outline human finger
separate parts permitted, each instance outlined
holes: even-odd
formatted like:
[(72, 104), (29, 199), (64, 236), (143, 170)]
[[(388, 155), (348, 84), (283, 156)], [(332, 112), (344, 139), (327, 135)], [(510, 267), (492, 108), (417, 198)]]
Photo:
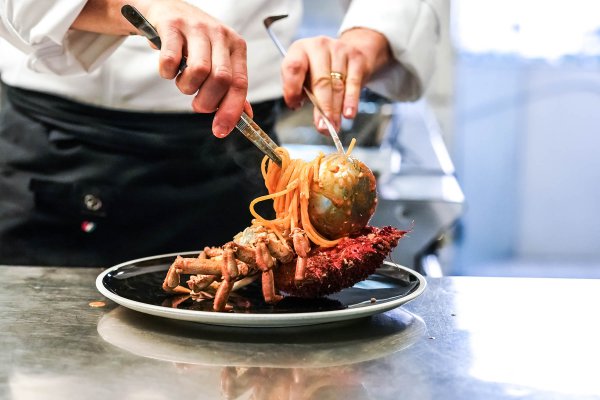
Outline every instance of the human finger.
[(240, 118), (243, 110), (249, 111), (249, 116), (253, 115), (251, 107), (246, 99), (248, 86), (247, 67), (247, 52), (245, 40), (238, 38), (232, 42), (232, 48), (230, 56), (231, 68), (232, 68), (230, 85), (225, 95), (220, 103), (213, 122), (213, 133), (218, 137), (223, 137), (228, 135), (233, 129)]
[(246, 100), (245, 99), (244, 106), (244, 112), (246, 112), (246, 114), (252, 118), (254, 117), (253, 110), (251, 104)]
[[(230, 57), (230, 50), (227, 41), (227, 33), (223, 30), (218, 29), (211, 33), (211, 71), (200, 87), (192, 103), (194, 111), (201, 113), (209, 113), (215, 111), (230, 88), (232, 80), (232, 65)], [(239, 109), (241, 110), (243, 106), (243, 97), (239, 103)]]
[[(319, 37), (312, 42), (312, 46), (309, 50), (309, 64), (310, 86), (312, 91), (325, 115), (331, 120), (333, 116), (332, 107), (332, 85), (330, 71), (331, 73), (331, 58), (329, 48), (329, 38), (323, 37)], [(314, 116), (314, 122), (318, 130), (322, 133), (328, 133), (326, 125), (319, 113), (315, 111)]]
[(347, 69), (347, 73), (345, 83), (345, 91), (343, 101), (343, 116), (350, 119), (354, 118), (357, 114), (360, 95), (364, 80), (365, 80), (366, 68), (364, 57), (360, 53), (350, 54), (348, 58)]
[(331, 78), (331, 102), (332, 122), (337, 130), (341, 125), (342, 108), (344, 103), (345, 89), (345, 83), (347, 71), (347, 66), (348, 60), (347, 53), (338, 45), (332, 46), (330, 80)]
[(209, 38), (203, 34), (189, 35), (186, 37), (187, 41), (187, 63), (186, 67), (177, 77), (176, 84), (181, 92), (188, 95), (192, 95), (196, 93), (200, 87), (208, 77), (211, 72), (212, 66), (212, 47)]
[(162, 78), (169, 79), (173, 79), (178, 75), (180, 62), (183, 56), (184, 40), (180, 30), (174, 28), (167, 29), (163, 35), (161, 40), (162, 44), (159, 57), (159, 73)]
[(309, 68), (309, 61), (306, 50), (304, 50), (302, 41), (298, 41), (291, 45), (282, 63), (281, 70), (283, 85), (283, 94), (284, 100), (288, 107), (295, 109), (301, 107), (304, 97), (303, 89), (307, 76)]

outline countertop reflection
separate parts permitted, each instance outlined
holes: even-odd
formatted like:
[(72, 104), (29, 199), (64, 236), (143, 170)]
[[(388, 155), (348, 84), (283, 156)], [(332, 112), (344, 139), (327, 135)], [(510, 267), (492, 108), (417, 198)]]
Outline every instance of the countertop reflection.
[(0, 270), (0, 279), (4, 284), (0, 297), (0, 398), (24, 400), (35, 399), (162, 399), (183, 398), (206, 399), (459, 399), (589, 399), (600, 398), (597, 363), (600, 358), (600, 315), (593, 309), (600, 301), (600, 280), (454, 277), (429, 280), (424, 294), (401, 307), (373, 317), (349, 322), (299, 328), (227, 328), (159, 318), (127, 310), (102, 297), (95, 289), (94, 281), (100, 269), (16, 267), (2, 266)]
[(318, 368), (353, 364), (379, 358), (411, 346), (423, 336), (426, 330), (424, 322), (415, 315), (400, 309), (395, 312), (358, 320), (303, 327), (275, 328), (242, 328), (213, 326), (149, 316), (122, 307), (118, 307), (103, 316), (98, 323), (98, 333), (108, 343), (140, 356), (179, 363), (219, 366), (287, 368)]
[(203, 388), (212, 385), (213, 389), (220, 388), (222, 399), (234, 399), (249, 393), (256, 399), (311, 399), (338, 398), (342, 392), (345, 398), (370, 398), (362, 383), (368, 372), (355, 365), (371, 360), (377, 359), (409, 347), (418, 341), (425, 333), (425, 325), (421, 319), (410, 313), (402, 310), (357, 321), (312, 326), (268, 329), (220, 327), (152, 317), (119, 307), (102, 316), (98, 324), (98, 332), (103, 339), (115, 346), (139, 356), (170, 362), (188, 374), (203, 374), (221, 366), (219, 379), (203, 383)]

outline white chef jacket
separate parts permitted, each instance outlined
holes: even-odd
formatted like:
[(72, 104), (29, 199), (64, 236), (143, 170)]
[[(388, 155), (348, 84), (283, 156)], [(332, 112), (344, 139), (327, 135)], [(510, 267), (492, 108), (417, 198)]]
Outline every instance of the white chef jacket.
[[(140, 36), (120, 37), (73, 30), (69, 28), (85, 4), (86, 0), (0, 0), (0, 35), (5, 41), (0, 40), (0, 70), (3, 81), (10, 85), (54, 94), (102, 107), (136, 111), (191, 111), (191, 97), (182, 94), (172, 81), (160, 78), (158, 71), (158, 52), (150, 48), (146, 39)], [(339, 32), (355, 27), (366, 27), (384, 34), (390, 43), (396, 63), (372, 77), (368, 87), (381, 94), (395, 100), (414, 100), (420, 97), (433, 70), (434, 47), (439, 37), (439, 23), (437, 15), (441, 0), (355, 0), (350, 3)], [(288, 18), (274, 24), (273, 28), (284, 44), (290, 44), (301, 21), (302, 0), (190, 0), (190, 2), (234, 29), (247, 41), (249, 90), (248, 99), (251, 103), (276, 98), (282, 95), (280, 72), (281, 57), (264, 29), (262, 21), (268, 15), (289, 14)]]

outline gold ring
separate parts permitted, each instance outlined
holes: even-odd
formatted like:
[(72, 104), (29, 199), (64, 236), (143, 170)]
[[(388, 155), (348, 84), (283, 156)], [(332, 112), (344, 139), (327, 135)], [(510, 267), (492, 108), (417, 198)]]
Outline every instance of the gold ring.
[(337, 79), (343, 81), (341, 82), (345, 82), (345, 76), (343, 73), (337, 72), (330, 72), (330, 75), (332, 79)]

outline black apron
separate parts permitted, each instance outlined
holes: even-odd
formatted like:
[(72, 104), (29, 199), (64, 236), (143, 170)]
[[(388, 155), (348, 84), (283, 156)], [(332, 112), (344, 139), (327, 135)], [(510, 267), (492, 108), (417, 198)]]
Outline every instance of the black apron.
[[(0, 112), (0, 264), (27, 265), (92, 266), (106, 267), (135, 258), (221, 245), (250, 224), (249, 201), (266, 192), (260, 170), (261, 152), (236, 131), (224, 139), (217, 139), (210, 133), (213, 115), (127, 112), (94, 107), (55, 96), (3, 85)], [(272, 101), (254, 105), (255, 120), (268, 132), (272, 132), (279, 102)]]

